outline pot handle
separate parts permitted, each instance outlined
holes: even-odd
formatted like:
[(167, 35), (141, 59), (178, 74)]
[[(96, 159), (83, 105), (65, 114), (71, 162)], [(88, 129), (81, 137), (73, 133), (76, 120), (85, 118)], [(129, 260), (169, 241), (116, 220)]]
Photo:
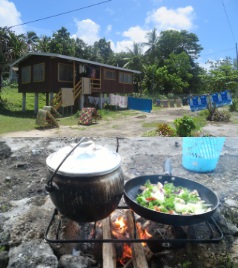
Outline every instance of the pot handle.
[(170, 158), (166, 158), (164, 164), (164, 175), (168, 175), (172, 176), (172, 166), (171, 159)]
[(47, 185), (45, 187), (46, 191), (51, 192), (54, 190), (58, 190), (58, 187), (53, 182), (53, 178), (61, 166), (71, 153), (82, 143), (85, 138), (84, 136), (76, 145), (65, 157), (61, 162), (57, 168), (55, 170), (50, 178), (47, 182)]
[(60, 190), (59, 189), (59, 188), (53, 181), (52, 184), (48, 185), (45, 185), (45, 190), (50, 193), (51, 192)]

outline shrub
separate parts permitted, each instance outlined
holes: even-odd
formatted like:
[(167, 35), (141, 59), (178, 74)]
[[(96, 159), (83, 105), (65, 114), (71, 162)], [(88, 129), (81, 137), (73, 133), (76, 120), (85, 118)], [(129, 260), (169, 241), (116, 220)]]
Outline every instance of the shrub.
[(220, 110), (216, 109), (214, 114), (213, 115), (213, 120), (211, 121), (222, 122), (228, 122), (230, 121), (231, 113), (230, 115), (229, 111), (224, 110)]
[(176, 136), (176, 132), (175, 129), (170, 126), (170, 125), (163, 123), (164, 124), (159, 124), (157, 128), (157, 132), (158, 132), (160, 136), (168, 137), (172, 137)]
[(169, 93), (168, 95), (168, 99), (174, 99), (175, 97), (173, 93)]
[(238, 111), (238, 99), (234, 99), (233, 98), (232, 103), (229, 107), (229, 111), (231, 112)]
[(179, 137), (190, 137), (191, 135), (192, 130), (196, 129), (195, 128), (195, 124), (193, 120), (190, 116), (185, 115), (181, 118), (178, 118), (174, 120), (174, 124), (176, 128), (176, 132)]

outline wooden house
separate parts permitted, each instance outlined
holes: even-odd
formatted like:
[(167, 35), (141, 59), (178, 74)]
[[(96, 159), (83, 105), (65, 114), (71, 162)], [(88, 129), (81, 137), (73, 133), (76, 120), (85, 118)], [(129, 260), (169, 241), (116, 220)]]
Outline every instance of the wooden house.
[(105, 95), (111, 94), (110, 93), (123, 95), (133, 93), (135, 86), (133, 82), (133, 74), (140, 74), (140, 71), (131, 70), (91, 61), (74, 57), (51, 53), (46, 53), (30, 52), (13, 63), (10, 67), (18, 70), (18, 92), (22, 94), (22, 109), (24, 112), (26, 105), (26, 93), (35, 93), (35, 102), (34, 109), (36, 113), (38, 110), (38, 93), (46, 93), (46, 106), (50, 105), (58, 109), (63, 106), (65, 96), (67, 97), (71, 96), (71, 100), (70, 105), (77, 109), (82, 109), (88, 96), (92, 96), (99, 97), (100, 101)]

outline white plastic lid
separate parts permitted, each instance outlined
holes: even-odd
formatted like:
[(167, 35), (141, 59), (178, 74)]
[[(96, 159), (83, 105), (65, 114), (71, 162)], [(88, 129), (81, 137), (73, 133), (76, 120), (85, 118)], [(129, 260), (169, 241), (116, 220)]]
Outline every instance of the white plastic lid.
[[(78, 145), (74, 151), (68, 156), (57, 172), (59, 174), (64, 176), (75, 177), (88, 177), (100, 175), (107, 174), (115, 170), (119, 167), (121, 163), (121, 159), (120, 155), (102, 146), (97, 145), (96, 146), (94, 142), (90, 141), (88, 142), (84, 142)], [(47, 157), (46, 162), (49, 169), (54, 172), (58, 167), (62, 161), (66, 156), (77, 144), (72, 144), (69, 146), (64, 147), (56, 152), (53, 153)]]

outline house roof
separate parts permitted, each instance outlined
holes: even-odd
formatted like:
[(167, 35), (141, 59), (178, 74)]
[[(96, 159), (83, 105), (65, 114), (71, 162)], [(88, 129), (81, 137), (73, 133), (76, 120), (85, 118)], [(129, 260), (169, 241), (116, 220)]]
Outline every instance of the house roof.
[(9, 66), (12, 68), (18, 66), (18, 64), (27, 58), (28, 58), (31, 56), (36, 55), (48, 57), (55, 57), (65, 59), (71, 61), (75, 61), (88, 64), (92, 64), (104, 67), (118, 70), (125, 71), (137, 74), (141, 74), (141, 72), (139, 71), (123, 68), (105, 64), (97, 62), (87, 60), (79, 58), (68, 56), (63, 55), (59, 54), (51, 53), (31, 52), (28, 53), (14, 62)]

